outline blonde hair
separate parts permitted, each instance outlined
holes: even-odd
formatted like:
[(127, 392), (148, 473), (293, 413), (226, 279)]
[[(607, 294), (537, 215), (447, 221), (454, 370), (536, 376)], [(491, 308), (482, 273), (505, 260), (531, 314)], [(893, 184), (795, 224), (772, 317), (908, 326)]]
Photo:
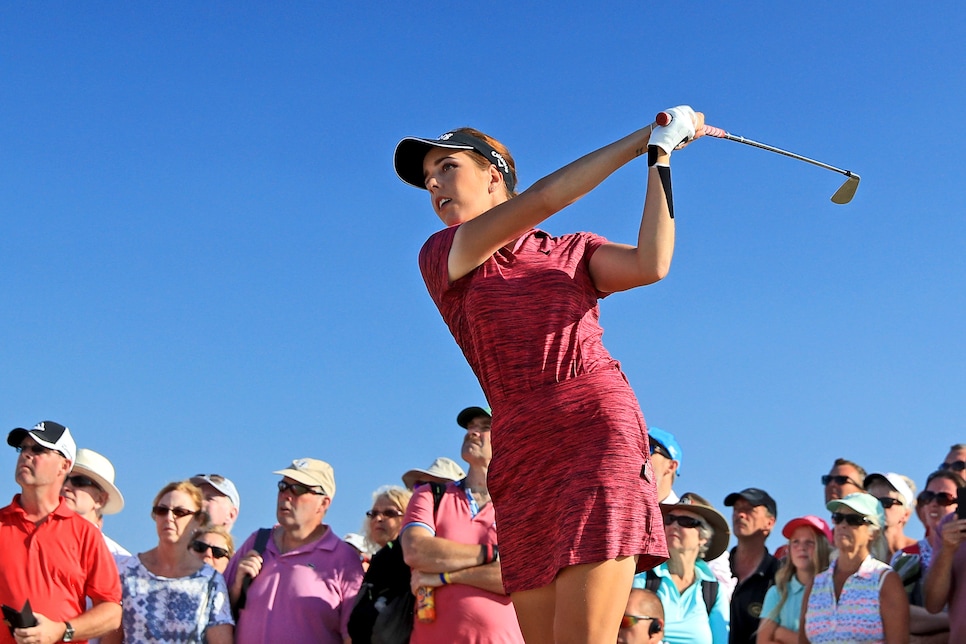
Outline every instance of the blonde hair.
[[(379, 488), (372, 495), (373, 501), (373, 505), (378, 501), (383, 498), (389, 501), (400, 513), (405, 513), (413, 493), (414, 492), (403, 487), (392, 485), (387, 485)], [(371, 540), (370, 520), (363, 521), (363, 533), (368, 547), (373, 553), (380, 547)]]
[(207, 534), (215, 534), (220, 536), (225, 539), (229, 557), (233, 555), (235, 551), (234, 541), (231, 535), (223, 526), (208, 523), (195, 530), (192, 536), (192, 542)]
[[(797, 569), (792, 560), (790, 551), (791, 547), (791, 539), (789, 539), (784, 560), (781, 566), (775, 575), (774, 586), (778, 589), (779, 601), (770, 614), (761, 616), (775, 621), (787, 599), (789, 584), (793, 576), (797, 575)], [(824, 571), (830, 566), (831, 546), (826, 536), (815, 529), (809, 528), (816, 535), (816, 548), (812, 554), (813, 576)]]
[(182, 480), (169, 483), (162, 488), (154, 498), (152, 506), (152, 517), (153, 515), (153, 508), (158, 505), (161, 499), (170, 492), (179, 491), (191, 497), (196, 507), (196, 517), (201, 524), (206, 524), (209, 520), (207, 512), (203, 510), (204, 498), (202, 490), (188, 480)]

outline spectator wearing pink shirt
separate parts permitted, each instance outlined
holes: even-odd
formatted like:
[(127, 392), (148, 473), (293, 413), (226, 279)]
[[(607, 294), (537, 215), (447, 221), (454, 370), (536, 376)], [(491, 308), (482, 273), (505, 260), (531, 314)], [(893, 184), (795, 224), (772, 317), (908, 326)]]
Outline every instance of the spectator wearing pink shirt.
[[(262, 530), (251, 535), (231, 560), (225, 572), (233, 607), (238, 607), (240, 597), (244, 597), (244, 606), (238, 613), (235, 644), (263, 644), (269, 642), (312, 642), (322, 644), (349, 644), (348, 619), (363, 579), (363, 569), (357, 552), (336, 535), (323, 521), (335, 493), (334, 471), (329, 464), (314, 458), (296, 459), (288, 468), (273, 472), (283, 477), (278, 484), (277, 513), (278, 524), (270, 529), (263, 553), (254, 547)], [(242, 590), (246, 576), (253, 578), (246, 592)]]
[(523, 639), (513, 607), (503, 588), (494, 509), (487, 489), (486, 476), (492, 454), (490, 439), (490, 415), (480, 408), (480, 413), (468, 420), (460, 413), (460, 424), (466, 428), (461, 454), (470, 467), (465, 479), (448, 485), (434, 516), (434, 498), (429, 485), (417, 487), (404, 517), (401, 538), (405, 560), (413, 569), (411, 580), (413, 590), (421, 586), (434, 587), (436, 618), (432, 623), (415, 622), (410, 644), (435, 644), (445, 642), (459, 642), (463, 644), (523, 644)]

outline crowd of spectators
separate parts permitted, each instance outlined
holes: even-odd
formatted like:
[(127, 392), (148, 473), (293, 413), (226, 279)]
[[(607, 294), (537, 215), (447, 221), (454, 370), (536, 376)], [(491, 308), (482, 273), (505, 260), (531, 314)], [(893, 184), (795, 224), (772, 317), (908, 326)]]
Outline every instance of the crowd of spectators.
[[(159, 540), (154, 548), (133, 555), (103, 533), (104, 517), (121, 511), (125, 504), (110, 459), (89, 449), (77, 448), (69, 428), (51, 421), (9, 431), (7, 443), (19, 452), (15, 478), (22, 491), (0, 513), (0, 599), (9, 628), (0, 629), (0, 642), (130, 642), (369, 642), (372, 623), (350, 635), (349, 620), (375, 570), (373, 555), (396, 548), (407, 567), (408, 590), (419, 599), (407, 626), (411, 642), (523, 642), (517, 616), (502, 584), (496, 519), (485, 480), (491, 457), (489, 410), (470, 406), (457, 416), (464, 433), (460, 452), (468, 470), (444, 456), (401, 475), (402, 484), (377, 488), (360, 532), (340, 537), (323, 521), (336, 493), (335, 471), (325, 461), (300, 457), (279, 470), (276, 522), (242, 538), (239, 548), (231, 531), (242, 504), (234, 483), (222, 474), (201, 474), (163, 486), (150, 507)], [(966, 445), (954, 444), (918, 494), (915, 480), (894, 472), (868, 472), (851, 460), (838, 457), (821, 477), (827, 514), (793, 517), (780, 527), (787, 542), (771, 554), (764, 543), (778, 524), (778, 504), (766, 490), (750, 487), (721, 497), (721, 507), (730, 509), (730, 521), (713, 500), (694, 492), (674, 493), (684, 449), (672, 432), (650, 428), (650, 450), (670, 558), (655, 569), (635, 576), (618, 637), (623, 644), (654, 642), (707, 644), (865, 641), (937, 643), (966, 641), (966, 547), (966, 521), (956, 515), (966, 469)], [(908, 535), (914, 515), (926, 531), (922, 540)]]

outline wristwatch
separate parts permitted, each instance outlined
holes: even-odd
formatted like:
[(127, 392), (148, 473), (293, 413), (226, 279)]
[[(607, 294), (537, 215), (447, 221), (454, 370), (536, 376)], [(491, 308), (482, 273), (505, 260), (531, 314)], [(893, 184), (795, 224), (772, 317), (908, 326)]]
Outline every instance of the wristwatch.
[(74, 637), (74, 629), (69, 622), (65, 622), (65, 631), (61, 641), (66, 642), (72, 642)]

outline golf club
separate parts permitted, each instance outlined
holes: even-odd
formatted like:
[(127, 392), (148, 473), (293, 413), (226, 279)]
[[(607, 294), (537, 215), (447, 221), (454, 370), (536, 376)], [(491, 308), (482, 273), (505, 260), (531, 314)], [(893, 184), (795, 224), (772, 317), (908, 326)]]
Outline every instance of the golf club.
[[(845, 175), (847, 178), (845, 182), (831, 197), (832, 202), (838, 204), (848, 204), (854, 196), (860, 181), (860, 176), (848, 170), (844, 170), (788, 151), (748, 139), (744, 137), (731, 134), (719, 128), (705, 124), (704, 134), (713, 137), (722, 138), (752, 146), (799, 160)], [(663, 126), (671, 122), (671, 116), (665, 112), (660, 112), (656, 118), (657, 124)]]

